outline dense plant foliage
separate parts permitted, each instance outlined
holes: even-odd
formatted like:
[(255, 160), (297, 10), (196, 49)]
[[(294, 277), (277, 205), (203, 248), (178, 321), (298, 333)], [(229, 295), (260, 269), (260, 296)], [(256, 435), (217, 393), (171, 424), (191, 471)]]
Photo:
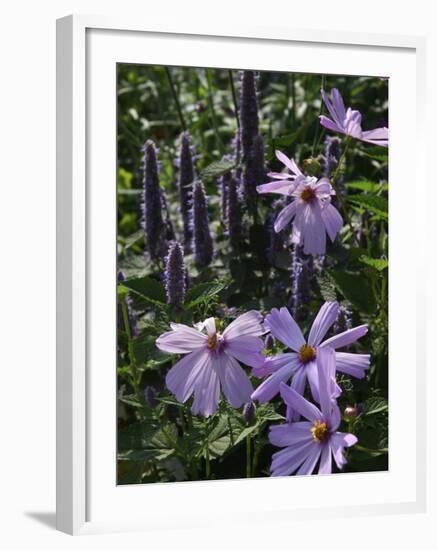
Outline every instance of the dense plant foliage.
[[(376, 78), (146, 66), (119, 64), (118, 69), (118, 370), (118, 480), (120, 484), (269, 476), (283, 426), (305, 420), (299, 410), (307, 399), (323, 410), (325, 388), (335, 397), (341, 431), (351, 435), (342, 472), (384, 470), (388, 466), (388, 147), (384, 147), (379, 130), (388, 125), (388, 80)], [(284, 353), (300, 361), (299, 370), (323, 361), (332, 368), (333, 387), (328, 379), (320, 396), (314, 381), (318, 371), (299, 381), (296, 369), (279, 381), (272, 396), (269, 381)], [(203, 353), (214, 353), (222, 369), (214, 380), (194, 381), (190, 392), (184, 380), (193, 375), (191, 368)], [(329, 204), (332, 216), (316, 234), (300, 218), (287, 215), (307, 203), (323, 212)], [(203, 348), (200, 353), (190, 345), (191, 360), (182, 344), (166, 344), (182, 326), (191, 327)], [(321, 353), (323, 342), (351, 328), (360, 331), (335, 355)], [(334, 120), (328, 90), (338, 89), (346, 106), (353, 108)], [(324, 443), (327, 422), (318, 419), (310, 430), (314, 441)], [(287, 335), (293, 333), (295, 321), (307, 343), (293, 350)], [(340, 366), (345, 355), (358, 357), (358, 370)], [(284, 194), (272, 194), (266, 184), (283, 181)], [(183, 380), (172, 367), (184, 358), (187, 377)], [(322, 336), (311, 344), (311, 326), (318, 326)], [(320, 309), (331, 321), (320, 329)], [(311, 473), (310, 460), (300, 473)], [(212, 384), (217, 396), (206, 396)], [(290, 383), (302, 397), (296, 397), (289, 388)], [(229, 353), (223, 361), (222, 348)], [(331, 470), (340, 471), (336, 461)]]

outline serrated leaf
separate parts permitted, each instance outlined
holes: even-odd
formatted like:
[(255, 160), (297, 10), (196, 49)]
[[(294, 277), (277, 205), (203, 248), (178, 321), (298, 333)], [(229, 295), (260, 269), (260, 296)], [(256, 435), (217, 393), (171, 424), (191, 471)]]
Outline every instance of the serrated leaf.
[(385, 220), (388, 220), (388, 202), (386, 198), (380, 196), (372, 195), (356, 195), (348, 197), (348, 201), (354, 205), (356, 205), (372, 212), (380, 217)]
[(156, 280), (151, 277), (145, 276), (146, 277), (128, 279), (122, 283), (119, 287), (125, 287), (141, 298), (147, 301), (161, 306), (165, 305), (166, 298), (165, 289), (162, 283)]
[(233, 169), (237, 165), (233, 161), (224, 158), (213, 162), (206, 167), (204, 169), (201, 173), (201, 178), (205, 179), (218, 177)]
[(375, 269), (380, 272), (388, 268), (388, 260), (382, 258), (378, 259), (372, 258), (364, 255), (359, 258), (359, 261)]

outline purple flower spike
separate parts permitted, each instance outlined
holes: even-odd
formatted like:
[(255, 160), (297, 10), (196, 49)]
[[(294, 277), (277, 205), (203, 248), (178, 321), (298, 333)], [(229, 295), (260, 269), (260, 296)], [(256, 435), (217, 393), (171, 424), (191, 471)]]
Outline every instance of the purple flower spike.
[(145, 239), (146, 247), (152, 259), (156, 259), (162, 257), (165, 252), (165, 242), (166, 228), (163, 220), (162, 209), (162, 200), (163, 194), (159, 183), (158, 166), (154, 141), (148, 140), (144, 147), (144, 171), (142, 201), (142, 217), (143, 227), (145, 231)]
[(192, 149), (190, 136), (188, 132), (184, 132), (181, 136), (180, 152), (179, 157), (179, 172), (178, 185), (180, 205), (180, 209), (182, 217), (184, 230), (184, 250), (189, 253), (192, 234), (191, 232), (190, 213), (192, 197), (192, 190), (195, 174)]
[[(348, 346), (366, 334), (368, 330), (367, 325), (362, 325), (343, 332), (323, 341), (325, 336), (338, 317), (339, 304), (335, 302), (326, 302), (319, 311), (311, 327), (307, 341), (304, 337), (299, 327), (287, 308), (283, 307), (279, 310), (275, 308), (266, 316), (265, 325), (272, 335), (292, 351), (280, 354), (275, 357), (267, 358), (262, 366), (253, 368), (253, 373), (257, 376), (269, 376), (255, 391), (251, 397), (262, 403), (270, 401), (279, 391), (281, 382), (285, 382), (292, 378), (291, 387), (298, 393), (303, 395), (308, 380), (313, 398), (319, 403), (319, 382), (316, 365), (316, 359), (320, 349), (328, 347), (336, 350)], [(336, 365), (336, 370), (357, 378), (363, 378), (370, 364), (370, 355), (349, 353), (336, 351), (335, 355)], [(296, 420), (300, 417), (298, 411), (289, 409), (286, 416), (290, 420)], [(337, 396), (342, 391), (336, 386)]]
[(321, 125), (331, 131), (338, 132), (359, 140), (373, 144), (388, 147), (388, 128), (384, 127), (367, 131), (363, 131), (361, 127), (361, 122), (362, 116), (360, 112), (349, 107), (346, 109), (341, 95), (337, 88), (331, 89), (331, 101), (328, 97), (324, 90), (321, 90), (323, 100), (332, 118), (329, 118), (323, 115), (319, 117)]
[(320, 409), (306, 399), (294, 389), (283, 383), (280, 384), (280, 393), (287, 406), (297, 411), (306, 421), (278, 425), (271, 428), (269, 434), (269, 440), (273, 445), (284, 448), (272, 456), (271, 472), (272, 476), (289, 476), (296, 472), (296, 475), (311, 475), (319, 462), (318, 474), (332, 474), (332, 458), (341, 470), (347, 462), (344, 456), (344, 449), (356, 444), (358, 440), (355, 435), (336, 431), (340, 424), (341, 414), (334, 398), (332, 380), (335, 369), (335, 351), (329, 348), (324, 348), (319, 351), (317, 358), (317, 369), (320, 382)]
[(213, 244), (208, 222), (207, 200), (204, 187), (201, 181), (196, 181), (194, 188), (193, 196), (192, 217), (193, 248), (195, 264), (199, 267), (206, 267), (212, 261), (213, 255)]
[(171, 331), (162, 334), (155, 342), (160, 351), (186, 355), (171, 368), (166, 377), (167, 388), (173, 393), (178, 401), (184, 403), (195, 393), (191, 412), (207, 417), (216, 412), (220, 396), (220, 386), (226, 399), (233, 407), (238, 408), (250, 401), (252, 386), (246, 374), (238, 362), (254, 367), (261, 365), (264, 360), (262, 352), (264, 345), (260, 337), (264, 332), (262, 315), (256, 311), (249, 311), (231, 322), (223, 332), (217, 331), (215, 318), (209, 318), (193, 327), (181, 324), (171, 323)]
[(178, 242), (174, 242), (170, 245), (165, 264), (165, 271), (164, 275), (165, 279), (165, 285), (168, 304), (176, 305), (180, 305), (184, 302), (186, 287), (186, 271), (184, 263), (184, 259), (183, 250), (181, 246)]
[(277, 216), (274, 226), (275, 231), (279, 232), (293, 221), (292, 242), (297, 245), (303, 245), (305, 254), (317, 255), (326, 253), (326, 233), (333, 242), (343, 225), (343, 219), (337, 210), (331, 203), (331, 198), (335, 193), (328, 179), (324, 178), (319, 179), (304, 175), (297, 166), (294, 160), (290, 159), (280, 151), (276, 151), (276, 156), (286, 167), (291, 173), (280, 173), (272, 172), (268, 174), (275, 181), (257, 186), (257, 190), (259, 194), (274, 193), (293, 197), (293, 201), (288, 204)]
[(244, 171), (243, 179), (244, 191), (248, 207), (252, 212), (256, 210), (257, 194), (257, 186), (261, 185), (265, 180), (266, 173), (265, 169), (264, 152), (264, 141), (262, 136), (258, 135), (253, 138), (252, 147), (246, 161), (246, 167)]
[(220, 178), (218, 185), (220, 194), (221, 214), (222, 221), (224, 226), (227, 227), (228, 213), (228, 191), (229, 183), (232, 177), (231, 171), (224, 173)]
[(305, 319), (307, 315), (309, 305), (311, 301), (312, 293), (311, 285), (314, 273), (313, 266), (313, 261), (311, 256), (305, 256), (301, 246), (294, 245), (292, 255), (292, 292), (290, 302), (290, 308), (293, 318), (297, 321), (301, 321)]
[(242, 237), (241, 212), (241, 200), (238, 181), (235, 177), (231, 177), (228, 186), (228, 215), (227, 217), (229, 241), (233, 252), (237, 252), (240, 249)]
[(242, 153), (245, 160), (248, 158), (251, 152), (254, 138), (258, 135), (259, 130), (258, 119), (258, 105), (256, 89), (256, 81), (254, 71), (242, 71), (241, 78), (240, 113), (240, 119), (241, 133), (240, 133)]

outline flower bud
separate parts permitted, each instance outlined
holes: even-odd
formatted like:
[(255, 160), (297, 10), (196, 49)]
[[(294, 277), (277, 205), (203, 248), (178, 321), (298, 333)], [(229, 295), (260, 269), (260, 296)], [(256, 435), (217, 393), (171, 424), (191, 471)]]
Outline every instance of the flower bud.
[(256, 417), (256, 408), (255, 404), (251, 401), (251, 402), (245, 404), (243, 408), (243, 413), (242, 413), (245, 420), (248, 425), (252, 425), (255, 421)]
[(144, 390), (144, 399), (146, 403), (149, 407), (154, 408), (158, 403), (157, 397), (157, 393), (156, 389), (152, 386), (146, 386)]

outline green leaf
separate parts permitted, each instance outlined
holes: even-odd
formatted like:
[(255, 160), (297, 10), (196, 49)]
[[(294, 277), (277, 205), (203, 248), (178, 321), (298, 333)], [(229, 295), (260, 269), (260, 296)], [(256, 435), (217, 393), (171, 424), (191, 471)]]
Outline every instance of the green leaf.
[(380, 183), (374, 182), (367, 180), (360, 180), (358, 181), (353, 181), (345, 183), (346, 189), (352, 189), (359, 190), (364, 192), (368, 192), (375, 193), (379, 191), (388, 191), (388, 183)]
[(156, 305), (165, 305), (166, 298), (165, 289), (162, 283), (150, 277), (146, 276), (145, 277), (128, 279), (118, 286), (127, 288), (141, 298)]
[(134, 423), (124, 430), (120, 431), (118, 435), (118, 457), (120, 460), (143, 461), (151, 460), (156, 461), (164, 460), (173, 454), (178, 443), (177, 427), (173, 424), (168, 424), (158, 429), (149, 426), (146, 428), (143, 423)]
[(144, 232), (142, 229), (133, 233), (124, 239), (124, 245), (125, 249), (127, 249), (137, 242), (142, 239), (144, 239)]
[(388, 220), (388, 202), (386, 198), (380, 196), (372, 195), (357, 195), (348, 197), (348, 201), (353, 204), (366, 209), (372, 212), (377, 215), (384, 220)]
[(376, 308), (376, 304), (369, 279), (365, 277), (362, 273), (352, 273), (344, 271), (326, 270), (325, 272), (331, 279), (338, 291), (352, 304), (365, 313), (370, 313), (374, 312)]
[(388, 411), (388, 404), (386, 399), (382, 397), (372, 397), (365, 401), (364, 405), (364, 409), (363, 413), (367, 416), (383, 413)]
[(359, 258), (359, 261), (375, 269), (380, 272), (388, 268), (388, 260), (382, 258), (378, 259), (372, 258), (364, 255)]
[(236, 166), (235, 162), (225, 158), (217, 161), (212, 162), (212, 163), (205, 167), (201, 173), (201, 178), (204, 179), (215, 178), (220, 176), (228, 172)]
[(192, 307), (206, 301), (219, 294), (223, 290), (229, 286), (229, 281), (225, 280), (220, 282), (219, 281), (208, 283), (201, 283), (191, 288), (187, 293), (185, 302), (188, 307)]
[(372, 147), (366, 147), (363, 151), (363, 152), (366, 156), (383, 163), (388, 163), (388, 154), (387, 149), (381, 146), (376, 146)]
[(319, 286), (320, 292), (322, 296), (325, 301), (336, 301), (337, 297), (335, 287), (332, 282), (328, 277), (323, 274), (316, 276), (316, 278)]

